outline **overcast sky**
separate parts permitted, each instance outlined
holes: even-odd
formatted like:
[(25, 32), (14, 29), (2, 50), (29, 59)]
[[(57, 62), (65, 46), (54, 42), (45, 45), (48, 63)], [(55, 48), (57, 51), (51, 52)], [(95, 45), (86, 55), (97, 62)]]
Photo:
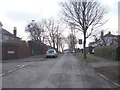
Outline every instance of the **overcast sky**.
[[(13, 27), (17, 27), (18, 32), (17, 35), (25, 40), (28, 38), (27, 34), (23, 31), (25, 31), (25, 26), (32, 20), (40, 21), (42, 17), (43, 18), (47, 18), (52, 17), (58, 18), (58, 14), (59, 10), (60, 10), (58, 5), (58, 1), (60, 2), (60, 0), (5, 0), (0, 0), (0, 20), (2, 23), (4, 28), (10, 32), (12, 33), (13, 31)], [(118, 29), (118, 1), (120, 0), (99, 0), (102, 4), (106, 6), (106, 7), (109, 11), (107, 17), (109, 20), (103, 28), (107, 30), (106, 32), (110, 30), (111, 32), (116, 34)], [(61, 0), (61, 1), (65, 1), (63, 0)]]

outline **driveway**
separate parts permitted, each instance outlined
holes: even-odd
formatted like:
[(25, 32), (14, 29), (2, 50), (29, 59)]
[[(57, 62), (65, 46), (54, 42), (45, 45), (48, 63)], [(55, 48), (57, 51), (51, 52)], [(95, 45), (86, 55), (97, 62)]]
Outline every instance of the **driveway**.
[(38, 61), (34, 62), (24, 65), (24, 67), (18, 69), (13, 72), (10, 73), (3, 76), (2, 79), (2, 87), (5, 88), (115, 88), (115, 86), (104, 79), (102, 78), (98, 75), (90, 68), (83, 63), (81, 62), (76, 58), (72, 55), (61, 55), (60, 57), (56, 58), (47, 59), (43, 61)]

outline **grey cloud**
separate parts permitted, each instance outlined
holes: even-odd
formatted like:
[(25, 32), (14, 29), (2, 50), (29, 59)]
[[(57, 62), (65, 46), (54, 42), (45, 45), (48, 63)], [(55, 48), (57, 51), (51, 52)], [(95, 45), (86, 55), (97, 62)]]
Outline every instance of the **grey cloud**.
[(41, 18), (41, 14), (39, 13), (31, 13), (18, 11), (10, 11), (6, 13), (7, 18), (8, 18), (13, 21), (17, 22), (21, 22), (28, 21), (29, 19), (29, 21), (34, 19), (37, 20), (35, 19), (40, 19)]

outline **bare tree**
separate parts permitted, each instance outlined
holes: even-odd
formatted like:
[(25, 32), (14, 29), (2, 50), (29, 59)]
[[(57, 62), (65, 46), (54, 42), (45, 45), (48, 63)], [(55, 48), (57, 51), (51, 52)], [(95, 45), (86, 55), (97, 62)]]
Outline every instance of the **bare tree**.
[(68, 45), (71, 52), (75, 51), (75, 45), (77, 42), (75, 35), (74, 36), (71, 32), (71, 35), (70, 33), (66, 39), (66, 41)]
[(35, 41), (40, 41), (44, 42), (45, 34), (46, 30), (45, 32), (44, 26), (42, 22), (35, 22), (35, 20), (33, 20), (26, 26), (25, 31), (29, 32), (30, 34), (31, 39)]
[(62, 44), (58, 42), (60, 41), (60, 40), (63, 30), (60, 25), (61, 24), (55, 21), (55, 20), (51, 18), (52, 19), (43, 19), (39, 22), (35, 22), (35, 20), (33, 20), (26, 26), (25, 31), (29, 32), (30, 34), (31, 39), (35, 41), (39, 41), (47, 44), (48, 42), (49, 44), (49, 45), (55, 49), (56, 47), (58, 52), (58, 50), (59, 44)]
[(58, 41), (59, 50), (62, 50), (63, 53), (65, 46), (65, 37), (63, 36), (61, 36)]
[(86, 56), (86, 40), (91, 34), (92, 36), (92, 32), (97, 28), (103, 25), (106, 22), (101, 21), (103, 20), (103, 18), (107, 12), (106, 12), (105, 8), (100, 5), (99, 3), (92, 0), (80, 0), (78, 3), (78, 0), (70, 0), (67, 2), (63, 2), (61, 3), (62, 9), (63, 19), (64, 21), (70, 24), (72, 24), (76, 27), (75, 28), (83, 32), (84, 37), (84, 41), (83, 45), (84, 49), (84, 58), (88, 58)]
[(56, 48), (57, 48), (57, 52), (58, 50), (58, 48), (59, 44), (58, 46), (59, 42), (58, 42), (62, 34), (63, 30), (63, 28), (62, 30), (60, 24), (53, 19), (50, 19), (45, 21), (45, 26), (48, 33), (47, 32), (48, 36), (49, 45), (50, 43), (51, 47)]

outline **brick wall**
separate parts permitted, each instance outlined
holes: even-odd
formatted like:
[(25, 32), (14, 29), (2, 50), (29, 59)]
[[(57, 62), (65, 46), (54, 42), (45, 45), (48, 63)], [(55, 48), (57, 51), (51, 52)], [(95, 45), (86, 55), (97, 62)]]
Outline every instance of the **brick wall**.
[(30, 50), (28, 45), (27, 47), (27, 43), (22, 41), (10, 41), (2, 43), (2, 57), (3, 61), (5, 59), (12, 59), (25, 58), (30, 56)]

